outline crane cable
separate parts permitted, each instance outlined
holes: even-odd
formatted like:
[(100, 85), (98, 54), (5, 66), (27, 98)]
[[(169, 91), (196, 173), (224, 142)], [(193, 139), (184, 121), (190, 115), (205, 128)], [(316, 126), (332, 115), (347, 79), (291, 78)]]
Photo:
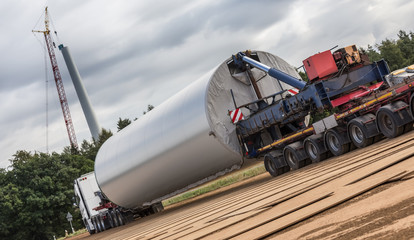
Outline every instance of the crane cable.
[(46, 152), (48, 155), (49, 151), (49, 107), (48, 100), (49, 96), (48, 90), (49, 92), (49, 84), (48, 57), (46, 46), (46, 43), (41, 41), (33, 31), (33, 34), (41, 46), (41, 47), (43, 51), (44, 59), (44, 63), (45, 69), (44, 67), (45, 81), (45, 106), (46, 114), (45, 118), (46, 132)]
[[(45, 74), (45, 112), (46, 110), (45, 118), (46, 132), (45, 130), (46, 138), (46, 154), (49, 154), (49, 106), (48, 101), (49, 95), (48, 90), (49, 92), (49, 86), (48, 56), (46, 47), (46, 43), (40, 40), (38, 36), (32, 31), (33, 34), (36, 39), (39, 43), (43, 51), (44, 57), (44, 62), (45, 70), (44, 68)], [(34, 29), (36, 29), (39, 24), (40, 20), (44, 18), (44, 14), (42, 13), (33, 28)]]
[(48, 12), (49, 18), (49, 22), (51, 23), (51, 27), (52, 29), (50, 30), (51, 32), (53, 28), (53, 30), (53, 31), (56, 36), (56, 40), (57, 44), (55, 45), (59, 46), (61, 42), (57, 33), (56, 28), (54, 24), (52, 16), (50, 12)]
[(49, 123), (48, 118), (49, 112), (48, 107), (49, 109), (48, 102), (48, 88), (49, 90), (48, 83), (48, 74), (47, 53), (45, 49), (44, 54), (45, 72), (45, 86), (46, 100), (45, 98), (46, 104), (46, 153), (49, 154)]

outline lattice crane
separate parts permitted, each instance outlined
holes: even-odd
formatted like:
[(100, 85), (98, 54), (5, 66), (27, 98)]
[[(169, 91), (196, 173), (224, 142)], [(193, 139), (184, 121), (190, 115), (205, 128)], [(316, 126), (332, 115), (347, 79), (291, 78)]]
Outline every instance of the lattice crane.
[(70, 142), (72, 148), (78, 149), (78, 145), (71, 116), (68, 103), (65, 92), (64, 87), (59, 68), (58, 66), (54, 49), (55, 46), (50, 35), (48, 10), (46, 6), (45, 11), (45, 31), (37, 30), (33, 30), (33, 32), (44, 33), (45, 40), (49, 55), (56, 85), (59, 98), (68, 134)]

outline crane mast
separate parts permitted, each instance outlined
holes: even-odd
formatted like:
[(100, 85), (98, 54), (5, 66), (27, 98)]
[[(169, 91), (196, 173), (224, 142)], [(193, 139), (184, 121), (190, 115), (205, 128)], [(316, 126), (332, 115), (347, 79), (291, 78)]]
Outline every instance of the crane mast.
[(46, 44), (50, 59), (57, 90), (61, 107), (69, 138), (71, 147), (78, 150), (78, 146), (74, 128), (70, 112), (68, 103), (65, 92), (63, 83), (54, 50), (54, 44), (50, 35), (49, 23), (49, 19), (47, 7), (45, 9), (45, 31), (33, 31), (35, 32), (39, 32), (44, 34)]

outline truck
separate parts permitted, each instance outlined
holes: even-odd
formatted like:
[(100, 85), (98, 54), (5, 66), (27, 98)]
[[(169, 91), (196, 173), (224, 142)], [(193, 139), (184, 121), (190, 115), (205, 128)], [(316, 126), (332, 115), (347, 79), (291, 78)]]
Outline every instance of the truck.
[[(257, 160), (264, 161), (265, 169), (274, 177), (310, 164), (322, 161), (332, 156), (339, 156), (355, 148), (363, 148), (384, 137), (394, 138), (412, 129), (414, 109), (414, 65), (390, 73), (387, 63), (383, 60), (372, 63), (354, 44), (334, 51), (329, 50), (318, 53), (305, 59), (303, 65), (308, 81), (301, 80), (296, 68), (277, 56), (264, 51), (243, 51), (235, 54), (178, 93), (107, 140), (100, 149), (95, 160), (95, 182), (99, 188), (100, 207), (93, 207), (97, 212), (87, 215), (87, 211), (81, 211), (85, 223), (95, 232), (102, 231), (111, 225), (110, 219), (131, 219), (136, 216), (144, 216), (162, 209), (161, 201), (188, 190), (241, 167), (247, 161)], [(116, 218), (118, 211), (121, 218)]]
[(137, 214), (142, 217), (164, 210), (162, 204), (158, 204), (154, 205), (150, 208), (138, 212), (121, 210), (121, 208), (107, 199), (104, 194), (100, 190), (96, 181), (94, 172), (89, 173), (85, 174), (74, 180), (74, 188), (76, 203), (80, 211), (84, 225), (88, 232), (91, 234), (104, 231), (107, 229), (124, 225), (134, 217), (133, 214)]

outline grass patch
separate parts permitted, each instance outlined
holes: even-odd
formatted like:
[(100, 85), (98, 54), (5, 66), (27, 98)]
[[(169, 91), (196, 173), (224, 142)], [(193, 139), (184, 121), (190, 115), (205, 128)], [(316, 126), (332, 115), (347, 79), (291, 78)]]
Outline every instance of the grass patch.
[(73, 237), (74, 236), (76, 236), (84, 233), (87, 232), (87, 229), (86, 228), (78, 230), (73, 233), (67, 235), (69, 236), (65, 237), (61, 237), (56, 240), (61, 240)]
[(188, 191), (173, 197), (165, 200), (162, 202), (164, 207), (189, 199), (196, 197), (201, 195), (235, 183), (261, 174), (266, 172), (263, 164), (259, 164), (254, 166), (243, 171), (238, 171), (226, 177), (221, 178), (210, 182), (204, 185), (193, 190)]

